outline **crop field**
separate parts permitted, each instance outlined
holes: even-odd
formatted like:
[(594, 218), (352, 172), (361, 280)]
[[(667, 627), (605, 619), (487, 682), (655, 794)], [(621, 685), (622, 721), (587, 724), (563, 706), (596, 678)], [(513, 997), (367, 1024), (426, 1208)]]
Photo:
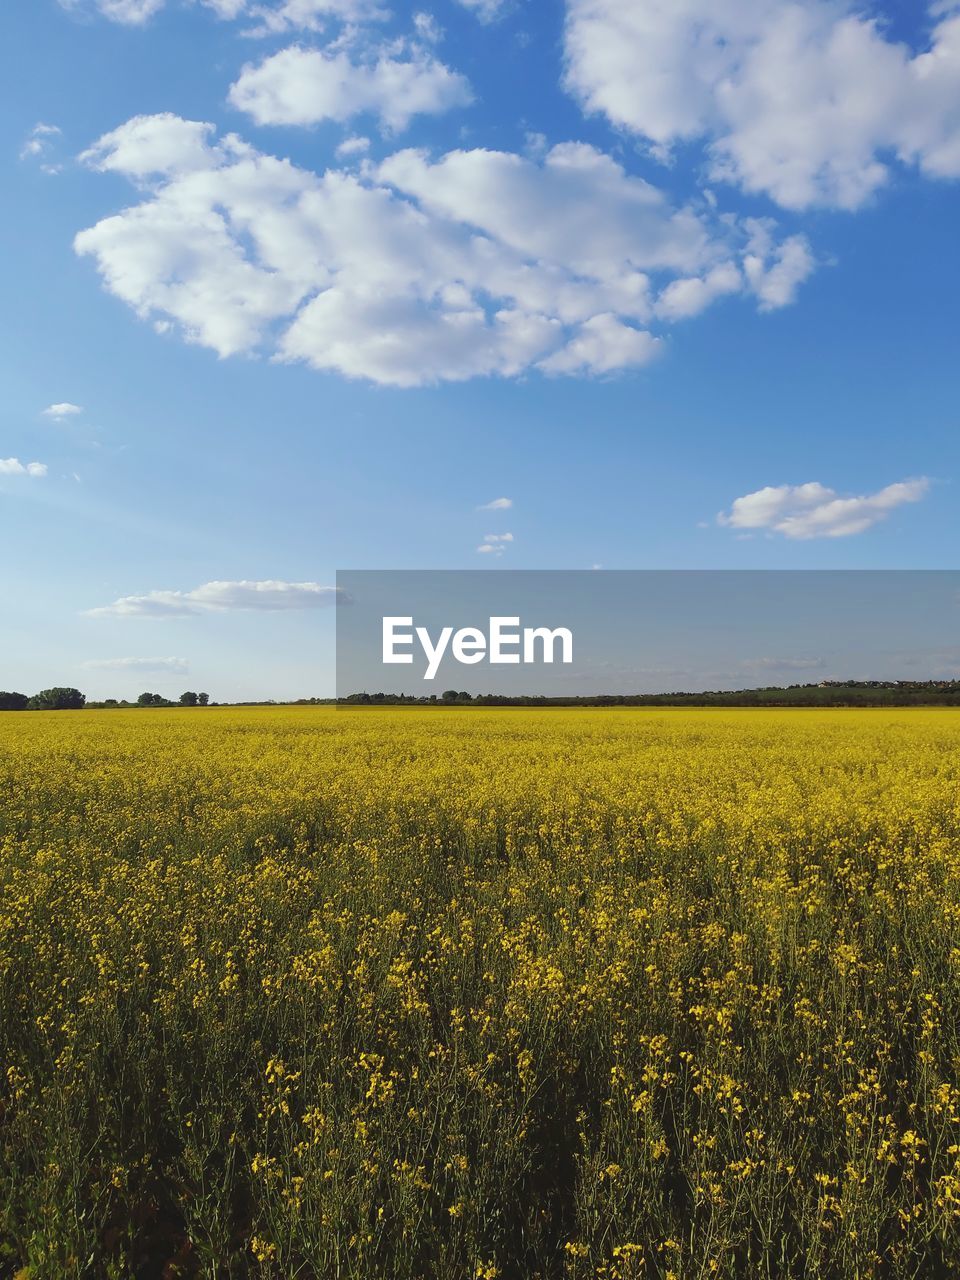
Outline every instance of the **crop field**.
[(957, 1276), (960, 1267), (960, 713), (949, 710), (679, 710), (617, 711), (277, 708), (7, 714), (0, 717), (0, 1272), (2, 1277), (255, 1277), (269, 1280), (671, 1280)]

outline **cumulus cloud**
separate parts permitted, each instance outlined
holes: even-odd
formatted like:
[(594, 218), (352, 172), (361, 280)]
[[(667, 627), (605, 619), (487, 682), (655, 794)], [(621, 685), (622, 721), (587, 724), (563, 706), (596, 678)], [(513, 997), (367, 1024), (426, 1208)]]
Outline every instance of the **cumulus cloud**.
[(495, 511), (512, 509), (513, 504), (513, 500), (506, 497), (500, 497), (478, 507), (477, 509), (483, 511)]
[(271, 580), (261, 581), (213, 581), (189, 591), (159, 590), (142, 595), (122, 597), (111, 604), (86, 611), (89, 617), (175, 617), (234, 611), (284, 611), (322, 608), (335, 605), (337, 596), (337, 589), (310, 582), (293, 583)]
[(433, 44), (439, 43), (443, 38), (444, 32), (434, 15), (423, 11), (414, 13), (413, 20), (414, 28), (419, 38), (424, 41)]
[(90, 660), (82, 664), (85, 669), (141, 673), (180, 675), (189, 674), (189, 664), (186, 659), (175, 657), (121, 657), (106, 659)]
[(233, 134), (216, 141), (212, 125), (168, 115), (135, 118), (98, 140), (82, 157), (94, 169), (125, 174), (142, 191), (141, 201), (76, 236), (76, 251), (94, 258), (107, 288), (142, 316), (224, 356), (262, 349), (281, 359), (389, 385), (412, 386), (484, 375), (516, 376), (535, 368), (553, 374), (607, 373), (644, 365), (660, 346), (649, 326), (697, 308), (669, 294), (658, 314), (657, 299), (673, 280), (702, 281), (708, 298), (737, 290), (764, 308), (785, 304), (813, 262), (808, 250), (804, 271), (785, 261), (794, 240), (779, 244), (771, 223), (753, 224), (673, 205), (663, 193), (591, 146), (562, 143), (538, 158), (482, 149), (454, 151), (436, 160), (411, 148), (354, 172), (335, 168), (318, 175), (259, 152)]
[(365, 154), (370, 148), (370, 138), (361, 135), (348, 137), (339, 143), (335, 150), (336, 156), (341, 159), (348, 158), (352, 156)]
[(138, 116), (103, 136), (79, 157), (82, 163), (100, 172), (116, 172), (138, 182), (150, 177), (157, 178), (183, 177), (192, 172), (209, 170), (217, 155), (210, 142), (216, 129), (212, 124), (185, 120), (171, 113), (162, 113), (151, 116)]
[(718, 298), (741, 291), (744, 277), (739, 267), (734, 262), (726, 262), (718, 265), (702, 277), (692, 277), (680, 278), (667, 285), (657, 300), (657, 314), (668, 320), (677, 321), (698, 315), (712, 304)]
[(69, 402), (61, 402), (52, 404), (43, 410), (43, 415), (57, 421), (62, 421), (68, 418), (82, 413), (82, 407)]
[(343, 49), (308, 49), (295, 46), (270, 56), (257, 65), (247, 64), (228, 93), (231, 104), (261, 125), (312, 125), (327, 120), (344, 122), (362, 114), (374, 114), (389, 131), (403, 131), (415, 115), (436, 114), (470, 103), (472, 96), (467, 80), (416, 45), (374, 50), (361, 61)]
[(960, 16), (954, 3), (928, 5), (929, 40), (919, 51), (891, 39), (878, 21), (852, 0), (631, 0), (567, 0), (565, 85), (589, 111), (602, 113), (615, 125), (645, 137), (655, 154), (665, 157), (676, 143), (702, 140), (707, 148), (711, 176), (769, 196), (791, 210), (816, 205), (855, 209), (888, 180), (891, 159), (937, 178), (960, 178)]
[(545, 372), (555, 374), (569, 374), (585, 372), (610, 373), (627, 367), (644, 365), (656, 357), (660, 339), (645, 331), (624, 323), (613, 314), (606, 313), (593, 316), (583, 322), (576, 336), (560, 350), (542, 360), (539, 365)]
[(899, 506), (923, 499), (929, 488), (929, 481), (923, 477), (892, 484), (871, 495), (842, 497), (836, 491), (816, 482), (799, 485), (769, 486), (736, 499), (729, 512), (718, 515), (720, 525), (742, 530), (771, 530), (792, 539), (809, 539), (819, 537), (843, 537), (862, 533), (884, 519)]
[(743, 269), (751, 290), (756, 295), (760, 311), (776, 310), (793, 302), (799, 287), (812, 273), (815, 267), (814, 257), (806, 237), (794, 234), (778, 244), (775, 238), (775, 223), (767, 219), (746, 219), (745, 224), (750, 236), (748, 248), (743, 260)]
[[(256, 36), (276, 35), (292, 31), (318, 32), (324, 30), (329, 20), (352, 23), (380, 19), (387, 16), (387, 10), (373, 0), (276, 0), (272, 3), (255, 0), (193, 0), (222, 20), (243, 20), (254, 23), (244, 33)], [(60, 0), (61, 6), (70, 11), (97, 13), (104, 18), (125, 25), (142, 26), (167, 5), (168, 0)]]
[(0, 476), (6, 475), (13, 476), (26, 476), (36, 478), (46, 477), (48, 470), (46, 464), (35, 462), (22, 463), (17, 457), (11, 457), (6, 459), (0, 458)]

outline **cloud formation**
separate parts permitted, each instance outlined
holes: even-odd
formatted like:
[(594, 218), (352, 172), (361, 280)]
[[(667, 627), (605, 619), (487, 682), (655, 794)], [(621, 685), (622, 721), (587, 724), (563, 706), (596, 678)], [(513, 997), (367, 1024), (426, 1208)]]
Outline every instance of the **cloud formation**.
[(491, 511), (506, 510), (512, 508), (513, 504), (513, 500), (506, 497), (500, 497), (478, 507), (477, 510), (486, 511)]
[(189, 673), (189, 664), (186, 659), (177, 657), (122, 657), (108, 659), (90, 660), (82, 664), (85, 669), (154, 674), (185, 675)]
[(939, 0), (926, 8), (931, 33), (925, 47), (915, 50), (890, 38), (879, 21), (851, 0), (630, 0), (567, 0), (565, 84), (587, 111), (604, 114), (612, 124), (644, 137), (656, 155), (665, 158), (675, 145), (699, 140), (706, 144), (709, 176), (769, 196), (791, 210), (819, 205), (853, 210), (889, 180), (891, 159), (936, 178), (960, 178), (960, 14), (956, 3)]
[(843, 537), (862, 533), (885, 518), (899, 506), (921, 500), (929, 490), (929, 481), (923, 477), (892, 484), (871, 495), (841, 498), (834, 490), (815, 482), (799, 485), (769, 486), (736, 499), (728, 513), (721, 513), (717, 518), (721, 525), (742, 530), (771, 530), (792, 539), (808, 539), (820, 537)]
[[(143, 25), (163, 7), (167, 0), (94, 0), (93, 7), (105, 18), (124, 25)], [(78, 0), (61, 0), (61, 4), (68, 10), (85, 8)]]
[(478, 554), (485, 554), (502, 555), (507, 545), (514, 543), (514, 536), (510, 531), (502, 534), (485, 534), (483, 541), (476, 549)]
[(51, 158), (51, 152), (57, 139), (62, 136), (62, 130), (57, 126), (41, 122), (33, 127), (22, 146), (19, 157), (23, 160), (32, 160), (38, 162), (42, 172), (52, 176), (62, 171), (62, 166)]
[[(777, 242), (773, 225), (673, 205), (659, 189), (629, 174), (611, 157), (585, 144), (561, 144), (535, 158), (482, 149), (452, 151), (436, 160), (417, 149), (399, 151), (380, 164), (314, 173), (262, 153), (232, 134), (217, 142), (212, 125), (168, 115), (135, 118), (100, 139), (81, 158), (91, 168), (125, 175), (141, 190), (140, 202), (78, 234), (75, 249), (94, 258), (107, 288), (147, 320), (177, 326), (186, 340), (212, 348), (222, 357), (259, 350), (280, 359), (399, 387), (493, 375), (610, 373), (646, 364), (660, 348), (652, 329), (731, 293), (753, 298), (761, 310), (788, 304), (815, 262), (800, 236)], [(679, 279), (690, 296), (682, 301), (671, 288)]]
[(0, 458), (0, 476), (6, 475), (13, 476), (27, 476), (35, 478), (46, 477), (48, 470), (46, 464), (35, 462), (21, 463), (19, 459), (15, 457), (4, 459)]
[(269, 57), (258, 65), (246, 64), (229, 94), (230, 103), (260, 125), (314, 125), (326, 120), (345, 122), (359, 115), (374, 114), (391, 133), (404, 130), (414, 116), (438, 114), (469, 103), (473, 97), (467, 80), (416, 45), (374, 49), (360, 61), (344, 50), (310, 49), (294, 46)]
[(143, 595), (122, 597), (111, 604), (88, 610), (88, 617), (176, 617), (233, 611), (283, 611), (325, 608), (336, 603), (337, 589), (310, 582), (292, 583), (274, 580), (258, 581), (212, 581), (187, 592), (165, 590), (153, 591)]
[(368, 152), (371, 144), (368, 137), (361, 135), (354, 135), (346, 138), (336, 146), (335, 153), (338, 159), (344, 159), (353, 156), (360, 156)]
[[(244, 34), (259, 36), (283, 34), (291, 31), (318, 32), (324, 30), (329, 21), (354, 22), (376, 20), (386, 16), (387, 11), (374, 0), (276, 0), (272, 3), (265, 0), (193, 0), (222, 20), (243, 20), (253, 22)], [(128, 26), (143, 26), (167, 5), (168, 0), (60, 0), (61, 6), (69, 11), (97, 13), (103, 18)]]
[(506, 0), (457, 0), (463, 7), (474, 13), (481, 22), (488, 23), (499, 17), (506, 7)]
[(63, 402), (50, 405), (42, 411), (44, 416), (54, 419), (56, 421), (62, 421), (70, 417), (82, 413), (82, 407), (69, 402)]

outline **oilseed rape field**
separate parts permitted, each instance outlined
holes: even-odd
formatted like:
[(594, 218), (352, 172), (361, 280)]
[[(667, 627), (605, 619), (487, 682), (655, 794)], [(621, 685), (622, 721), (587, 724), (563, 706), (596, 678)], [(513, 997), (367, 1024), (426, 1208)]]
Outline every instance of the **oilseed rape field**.
[(313, 707), (6, 714), (0, 729), (0, 1275), (27, 1278), (236, 1277), (278, 1280), (668, 1280), (957, 1276), (960, 1267), (960, 715), (950, 710), (677, 710), (346, 709)]

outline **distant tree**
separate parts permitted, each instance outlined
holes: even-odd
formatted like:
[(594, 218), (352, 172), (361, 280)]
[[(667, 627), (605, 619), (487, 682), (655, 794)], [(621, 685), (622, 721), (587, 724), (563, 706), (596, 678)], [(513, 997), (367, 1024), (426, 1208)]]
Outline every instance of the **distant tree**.
[(179, 703), (184, 706), (194, 707), (198, 705), (198, 693), (190, 691), (186, 691), (180, 695)]
[(141, 706), (148, 706), (161, 705), (163, 702), (161, 695), (150, 692), (144, 692), (137, 698), (137, 704)]
[(0, 711), (21, 711), (27, 708), (30, 700), (28, 696), (20, 693), (0, 691)]
[(104, 701), (104, 707), (117, 707), (119, 704), (117, 699), (113, 698), (109, 698)]
[(200, 692), (197, 696), (198, 704), (201, 706), (207, 706), (209, 702), (209, 694), (205, 692)]
[(462, 691), (457, 695), (459, 700), (466, 701), (472, 701), (472, 695), (466, 691)]
[(86, 703), (85, 695), (77, 689), (70, 687), (55, 687), (41, 691), (28, 700), (29, 709), (44, 710), (82, 709)]
[(443, 692), (442, 699), (445, 702), (452, 702), (457, 701), (460, 696), (457, 691), (451, 689)]

